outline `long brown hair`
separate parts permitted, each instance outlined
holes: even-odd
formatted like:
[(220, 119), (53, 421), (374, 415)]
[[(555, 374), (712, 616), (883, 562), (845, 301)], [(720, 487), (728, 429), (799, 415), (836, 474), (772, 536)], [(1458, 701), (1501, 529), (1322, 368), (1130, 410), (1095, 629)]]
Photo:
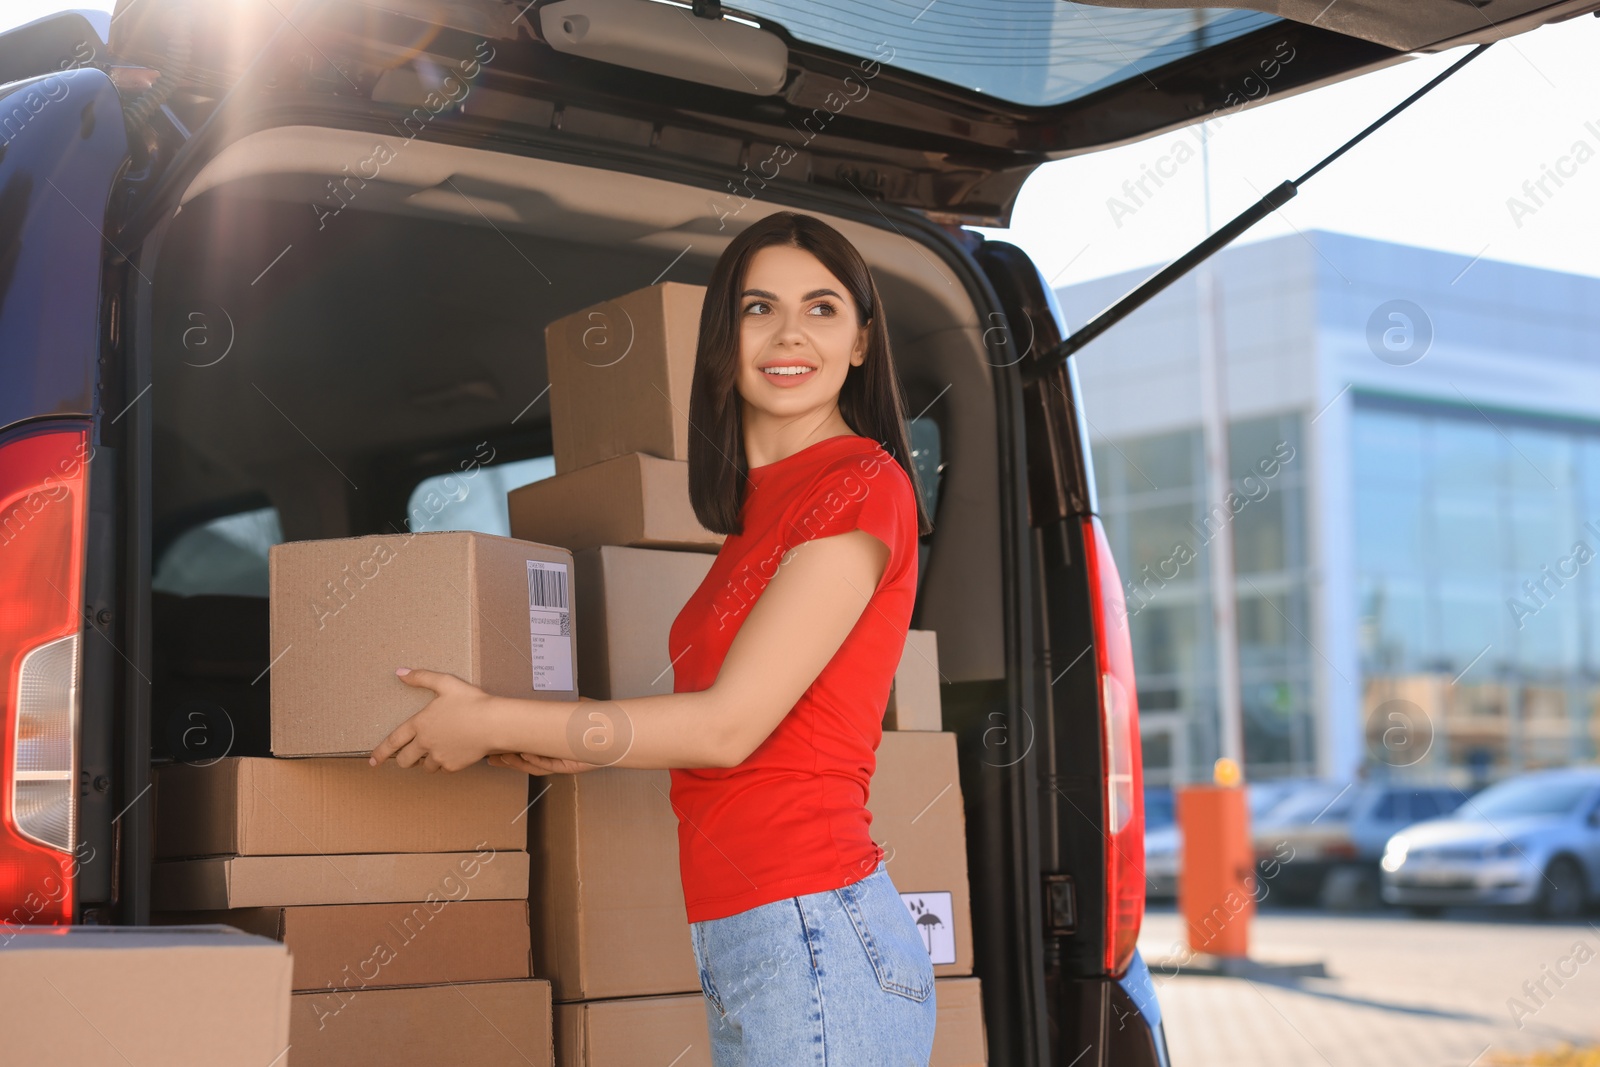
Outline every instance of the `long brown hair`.
[(919, 537), (933, 529), (922, 500), (922, 488), (911, 459), (903, 393), (893, 367), (882, 304), (868, 267), (856, 248), (833, 227), (813, 216), (785, 211), (770, 214), (734, 237), (713, 267), (699, 323), (698, 344), (690, 398), (688, 456), (690, 501), (701, 524), (715, 533), (736, 534), (742, 531), (741, 512), (746, 490), (748, 465), (743, 443), (741, 398), (736, 389), (740, 345), (739, 296), (750, 259), (762, 248), (785, 244), (811, 253), (844, 285), (858, 310), (858, 326), (867, 326), (867, 345), (863, 364), (850, 367), (837, 399), (841, 416), (856, 434), (879, 442), (904, 470), (913, 485)]

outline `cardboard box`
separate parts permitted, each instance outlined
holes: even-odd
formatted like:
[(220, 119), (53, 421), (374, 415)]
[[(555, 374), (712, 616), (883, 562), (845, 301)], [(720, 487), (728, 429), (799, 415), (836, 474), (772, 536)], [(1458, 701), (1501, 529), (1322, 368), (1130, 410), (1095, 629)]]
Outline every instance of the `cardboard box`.
[(536, 979), (497, 982), (478, 982), (367, 989), (334, 993), (297, 993), (292, 996), (290, 1030), (293, 1047), (289, 1067), (335, 1067), (469, 1064), (473, 1067), (548, 1067), (553, 1061), (550, 983)]
[[(701, 989), (692, 951), (678, 863), (677, 818), (671, 807), (668, 772), (606, 767), (579, 775), (551, 775), (532, 807), (530, 902), (534, 910), (534, 973), (552, 979), (557, 1002), (695, 992)], [(972, 942), (963, 809), (953, 734), (911, 732), (884, 734), (868, 803), (872, 836), (885, 846), (889, 875), (918, 921), (939, 977), (971, 975)]]
[(278, 1064), (290, 1040), (291, 958), (283, 944), (221, 926), (16, 926), (10, 927), (0, 943), (0, 1000), (6, 1007), (3, 1061), (14, 1064), (158, 1063), (172, 1067), (213, 1067), (217, 1064)]
[(910, 630), (891, 688), (883, 729), (901, 731), (908, 730), (939, 731), (943, 729), (936, 635), (934, 631)]
[(453, 852), (484, 847), (504, 851), (526, 850), (529, 775), (481, 762), (449, 774), (429, 773), (419, 768), (402, 768), (392, 760), (374, 768), (362, 757), (291, 759), (230, 757), (208, 764), (170, 764), (154, 769), (155, 856), (159, 859), (221, 855), (274, 855), (354, 853)]
[(983, 1067), (987, 1062), (987, 1042), (980, 980), (975, 977), (936, 978), (936, 991), (938, 1014), (934, 1046), (929, 1067)]
[(556, 1001), (699, 991), (700, 985), (692, 949), (678, 860), (677, 817), (670, 804), (670, 775), (664, 770), (605, 768), (576, 775), (553, 775), (532, 808), (530, 901), (535, 924), (533, 973), (551, 979)]
[(544, 330), (555, 469), (562, 474), (633, 451), (674, 460), (687, 460), (689, 401), (705, 287), (666, 281), (584, 309), (549, 324)]
[(152, 899), (155, 909), (174, 911), (255, 907), (480, 899), (521, 899), (528, 886), (528, 853), (486, 851), (473, 853), (372, 854), (217, 857), (152, 863)]
[[(695, 994), (557, 1004), (554, 1009), (556, 1061), (559, 1067), (633, 1067), (638, 1064), (670, 1064), (674, 1067), (711, 1067), (710, 1040), (705, 998), (700, 992)], [(936, 979), (937, 1022), (929, 1067), (983, 1067), (987, 1062), (980, 982), (975, 978)]]
[(282, 942), (292, 953), (295, 991), (530, 978), (530, 914), (526, 900), (442, 900), (431, 902), (248, 908), (225, 910), (152, 913), (152, 923), (223, 924)]
[(558, 547), (467, 531), (442, 531), (285, 543), (270, 548), (272, 751), (277, 756), (366, 755), (398, 725), (432, 701), (432, 691), (408, 686), (393, 673), (400, 665), (452, 673), (498, 696), (575, 701), (574, 621), (570, 595), (571, 553)]
[(579, 646), (579, 684), (583, 695), (598, 699), (617, 699), (673, 692), (674, 681), (667, 641), (672, 622), (712, 567), (715, 557), (709, 554), (605, 545), (574, 553), (578, 613), (585, 621), (584, 639)]
[(702, 526), (690, 504), (687, 462), (663, 459), (640, 452), (633, 452), (549, 477), (509, 491), (507, 499), (511, 534), (517, 538), (561, 546), (575, 552), (601, 545), (681, 549), (717, 552), (724, 538)]
[(628, 1067), (651, 1063), (670, 1064), (674, 1067), (712, 1067), (706, 1000), (701, 992), (686, 994), (562, 1003), (553, 1006), (555, 1060), (558, 1067)]
[(916, 916), (939, 978), (972, 974), (972, 931), (963, 801), (958, 772), (955, 734), (912, 731), (883, 733), (868, 801), (873, 839), (885, 847), (887, 871), (909, 910)]

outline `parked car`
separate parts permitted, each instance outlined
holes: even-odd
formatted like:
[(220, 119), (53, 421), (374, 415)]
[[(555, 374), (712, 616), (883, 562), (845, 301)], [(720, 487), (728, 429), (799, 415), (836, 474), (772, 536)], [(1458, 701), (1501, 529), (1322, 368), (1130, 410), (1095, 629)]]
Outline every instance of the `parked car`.
[(1172, 825), (1175, 820), (1175, 794), (1171, 788), (1163, 786), (1145, 786), (1144, 794), (1145, 827), (1147, 834), (1152, 830)]
[(1551, 918), (1575, 918), (1600, 897), (1600, 767), (1534, 771), (1504, 780), (1482, 791), (1447, 817), (1423, 821), (1390, 837), (1382, 858), (1382, 892), (1384, 900), (1423, 915), (1436, 915), (1450, 905), (1521, 906)]
[[(1041, 163), (1127, 143), (1474, 40), (1534, 29), (1564, 5), (1520, 3), (1514, 26), (1468, 5), (1368, 7), (1341, 32), (1253, 11), (1094, 7), (1091, 19), (1054, 0), (939, 5), (921, 13), (757, 0), (670, 5), (620, 0), (309, 0), (291, 5), (118, 0), (106, 42), (79, 13), (48, 17), (0, 36), (0, 240), (0, 501), (6, 502), (0, 663), (29, 663), (28, 699), (6, 691), (0, 766), (0, 910), (18, 922), (146, 924), (151, 909), (151, 758), (185, 758), (198, 722), (263, 711), (265, 550), (273, 542), (400, 531), (424, 480), (551, 455), (543, 329), (555, 319), (662, 279), (701, 284), (732, 233), (772, 209), (797, 209), (827, 218), (862, 249), (880, 288), (936, 525), (923, 547), (914, 627), (939, 631), (945, 714), (963, 752), (972, 906), (990, 1060), (1013, 1065), (1167, 1063), (1160, 1009), (1136, 946), (1144, 895), (1137, 699), (1120, 582), (1099, 518), (1084, 414), (1058, 305), (1040, 269), (1018, 248), (971, 228), (1007, 225), (1021, 185)], [(171, 670), (204, 661), (205, 678), (156, 671), (157, 649)], [(193, 546), (227, 542), (209, 570)]]
[[(1147, 817), (1145, 843), (1146, 899), (1175, 899), (1178, 891), (1182, 848), (1181, 834), (1176, 823), (1175, 813), (1162, 824), (1153, 827)], [(1304, 785), (1296, 779), (1247, 783), (1247, 801), (1252, 825)], [(1147, 789), (1147, 813), (1150, 809), (1149, 793)]]
[(1258, 900), (1276, 896), (1280, 902), (1303, 904), (1315, 902), (1331, 907), (1370, 907), (1379, 903), (1379, 863), (1390, 836), (1406, 826), (1453, 810), (1468, 794), (1453, 787), (1379, 782), (1357, 783), (1317, 782), (1281, 802), (1253, 827), (1252, 838), (1257, 857), (1258, 876), (1269, 883), (1265, 893), (1258, 893)]
[(1281, 779), (1268, 781), (1248, 783), (1247, 788), (1249, 796), (1248, 802), (1252, 824), (1256, 824), (1269, 817), (1282, 805), (1299, 792), (1307, 788), (1314, 787), (1314, 783), (1303, 779)]

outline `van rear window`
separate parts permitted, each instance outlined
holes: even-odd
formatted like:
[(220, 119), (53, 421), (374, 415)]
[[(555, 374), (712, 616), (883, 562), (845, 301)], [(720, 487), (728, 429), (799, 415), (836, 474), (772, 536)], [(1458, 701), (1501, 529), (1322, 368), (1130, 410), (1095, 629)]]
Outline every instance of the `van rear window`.
[(509, 491), (553, 475), (555, 471), (553, 455), (484, 466), (479, 464), (466, 471), (454, 471), (425, 478), (411, 491), (407, 507), (408, 529), (412, 532), (456, 530), (511, 536), (507, 496)]
[(152, 574), (152, 590), (179, 595), (224, 594), (268, 596), (268, 548), (284, 541), (277, 508), (269, 506), (214, 518), (190, 528), (178, 536), (163, 553)]

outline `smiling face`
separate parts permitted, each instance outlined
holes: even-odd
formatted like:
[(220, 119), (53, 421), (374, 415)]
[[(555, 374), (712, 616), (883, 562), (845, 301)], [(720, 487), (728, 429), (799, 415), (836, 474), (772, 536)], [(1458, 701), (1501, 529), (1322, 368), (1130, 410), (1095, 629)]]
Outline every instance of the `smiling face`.
[(738, 301), (739, 357), (737, 388), (749, 415), (764, 414), (787, 422), (814, 412), (823, 417), (837, 405), (839, 394), (851, 366), (860, 366), (865, 358), (868, 330), (858, 324), (858, 309), (844, 285), (812, 253), (790, 245), (770, 245), (759, 250), (750, 259)]

